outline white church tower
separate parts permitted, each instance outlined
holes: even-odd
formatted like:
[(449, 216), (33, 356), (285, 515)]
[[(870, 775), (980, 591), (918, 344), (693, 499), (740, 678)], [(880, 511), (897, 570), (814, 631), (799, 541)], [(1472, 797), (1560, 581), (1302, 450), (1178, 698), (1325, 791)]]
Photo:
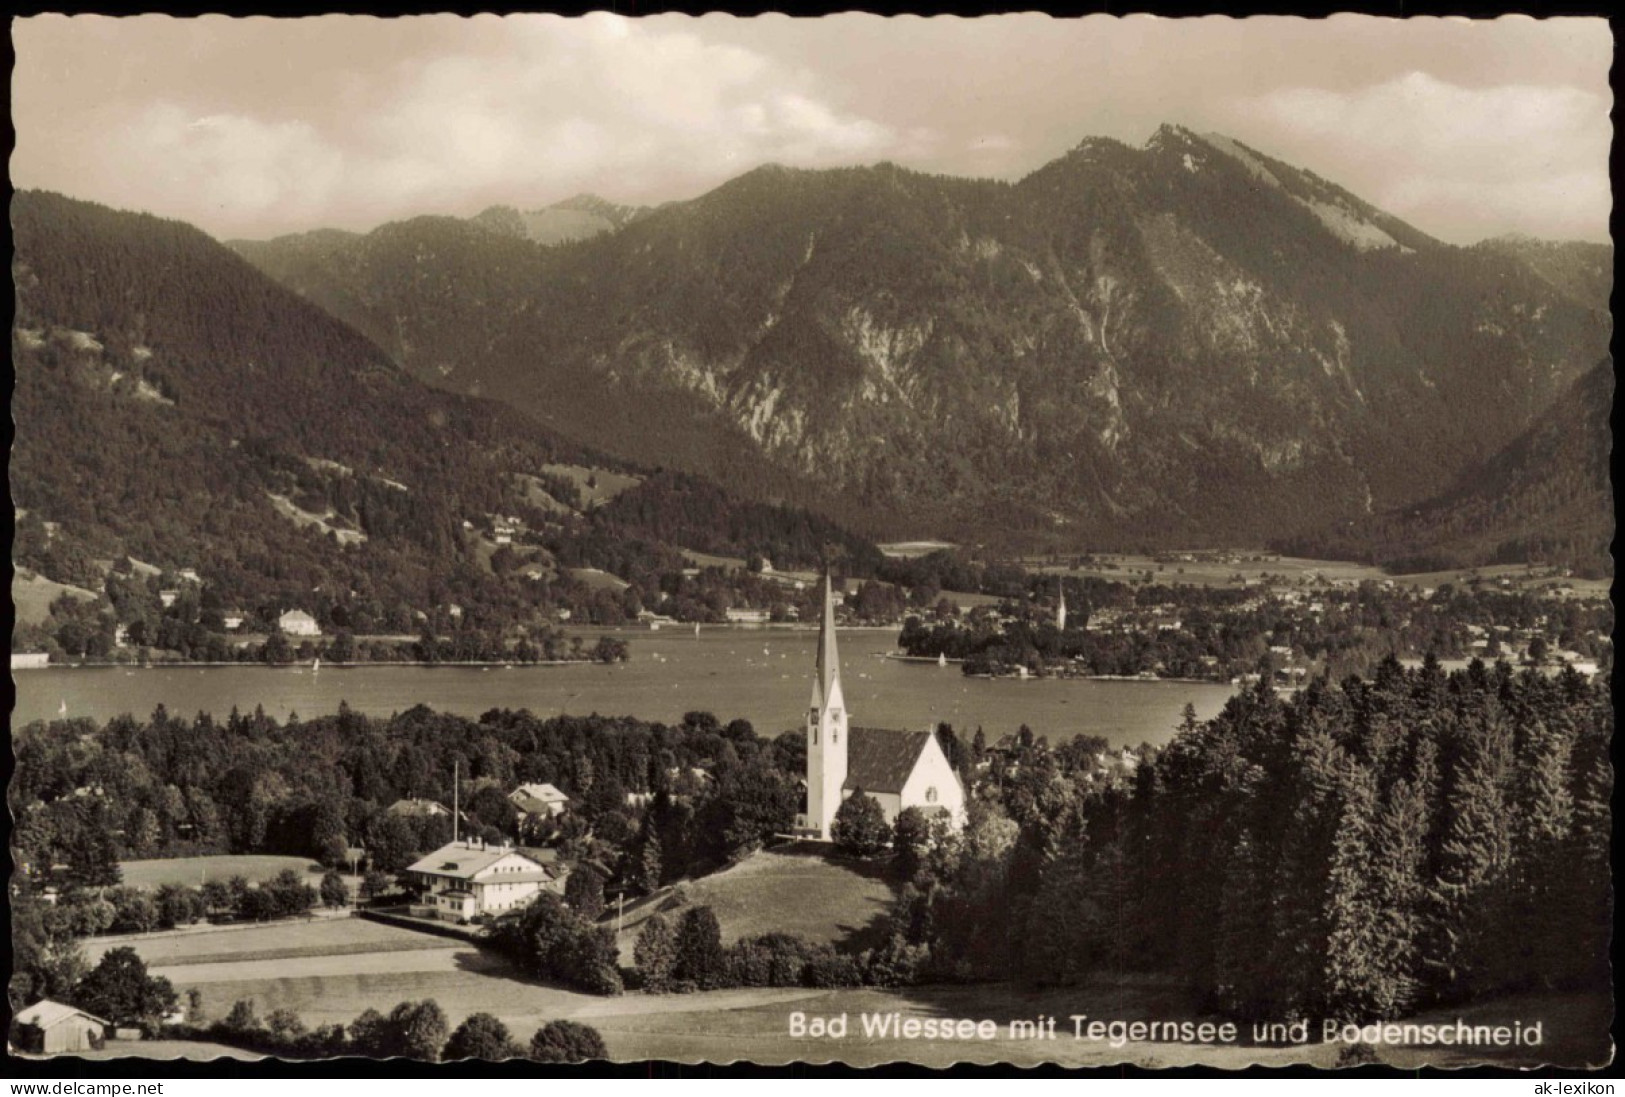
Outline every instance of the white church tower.
[(830, 840), (832, 821), (843, 800), (843, 786), (847, 777), (848, 721), (840, 679), (833, 600), (829, 576), (825, 574), (824, 608), (820, 628), (815, 678), (807, 724), (807, 822), (821, 840)]

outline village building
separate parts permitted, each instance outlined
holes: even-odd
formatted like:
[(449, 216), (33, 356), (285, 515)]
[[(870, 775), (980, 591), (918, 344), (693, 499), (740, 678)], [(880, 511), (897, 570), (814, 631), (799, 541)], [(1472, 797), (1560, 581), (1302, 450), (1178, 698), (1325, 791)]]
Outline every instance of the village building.
[(301, 610), (294, 610), (283, 613), (278, 619), (278, 626), (285, 635), (300, 637), (318, 637), (322, 634), (319, 625), (311, 615)]
[(552, 882), (554, 876), (540, 861), (505, 844), (495, 846), (478, 840), (454, 841), (420, 859), (405, 870), (406, 880), (421, 892), (419, 901), (409, 906), (412, 915), (454, 922), (467, 922), (480, 915), (495, 915), (523, 907)]
[(174, 589), (165, 589), (160, 591), (160, 601), (163, 608), (169, 608), (173, 606), (177, 600), (179, 595), (178, 591)]
[(49, 654), (44, 652), (35, 652), (25, 653), (13, 652), (11, 655), (10, 666), (12, 670), (33, 669), (46, 669), (49, 664)]
[(731, 623), (744, 623), (757, 624), (768, 623), (771, 619), (771, 612), (766, 609), (740, 607), (738, 608), (730, 608), (725, 611), (726, 620)]
[(243, 610), (233, 609), (222, 612), (222, 623), (224, 628), (229, 631), (237, 631), (242, 627), (248, 615)]
[(904, 731), (851, 727), (841, 685), (832, 591), (826, 574), (824, 601), (811, 703), (807, 719), (806, 811), (798, 820), (798, 829), (821, 840), (830, 840), (834, 817), (843, 800), (860, 790), (878, 802), (889, 825), (909, 806), (947, 818), (955, 827), (964, 825), (966, 793), (933, 731)]
[(436, 817), (448, 817), (453, 813), (441, 803), (429, 799), (417, 798), (397, 800), (386, 809), (390, 815), (413, 818)]
[(534, 783), (522, 785), (508, 794), (509, 800), (522, 815), (530, 819), (552, 819), (561, 815), (569, 808), (570, 798), (551, 783)]
[(108, 1021), (72, 1006), (46, 999), (18, 1012), (14, 1018), (15, 1040), (20, 1050), (40, 1054), (53, 1054), (86, 1051), (101, 1048), (111, 1025)]

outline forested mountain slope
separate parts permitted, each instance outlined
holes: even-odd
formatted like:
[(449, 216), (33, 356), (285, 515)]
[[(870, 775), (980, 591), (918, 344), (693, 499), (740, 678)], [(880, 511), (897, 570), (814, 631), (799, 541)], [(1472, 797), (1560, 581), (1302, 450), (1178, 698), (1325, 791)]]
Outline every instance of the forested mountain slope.
[[(108, 561), (131, 556), (172, 572), (196, 568), (215, 607), (310, 610), (324, 623), (387, 631), (415, 628), (414, 613), (457, 604), (470, 624), (496, 628), (546, 617), (557, 593), (553, 585), (493, 564), (489, 536), (497, 516), (517, 516), (529, 532), (508, 549), (509, 564), (526, 554), (551, 573), (548, 545), (569, 546), (584, 565), (603, 566), (590, 547), (606, 540), (573, 483), (550, 467), (561, 461), (626, 468), (551, 433), (509, 406), (432, 389), (398, 368), (375, 344), (188, 225), (37, 192), (23, 192), (12, 200), (17, 311), (12, 333), (16, 438), (10, 465), (12, 495), (21, 516), (13, 557), (53, 579), (101, 590)], [(752, 505), (747, 540), (728, 549), (817, 555), (826, 540), (866, 547), (843, 531), (803, 514)], [(711, 488), (709, 513), (718, 531), (730, 529), (737, 500)], [(625, 538), (659, 542), (623, 515), (614, 520)], [(645, 555), (676, 557), (675, 546), (656, 544)], [(343, 240), (338, 234), (312, 234), (313, 246)], [(639, 491), (659, 497), (659, 478)], [(554, 502), (538, 506), (538, 489)]]
[(1613, 441), (1609, 423), (1615, 389), (1613, 360), (1608, 357), (1587, 372), (1530, 428), (1481, 467), (1468, 470), (1450, 490), (1423, 504), (1350, 525), (1329, 536), (1305, 538), (1288, 546), (1295, 551), (1375, 561), (1399, 570), (1432, 570), (1490, 563), (1533, 561), (1567, 564), (1589, 578), (1613, 575), (1612, 541), (1615, 529), (1610, 465)]
[(804, 500), (873, 532), (943, 535), (957, 541), (1169, 544), (1251, 538), (1317, 528), (1435, 496), (1520, 434), (1607, 348), (1608, 319), (1583, 292), (1503, 248), (1446, 246), (1328, 182), (1217, 136), (1165, 126), (1142, 149), (1095, 138), (1015, 184), (922, 175), (891, 166), (816, 172), (761, 167), (691, 202), (669, 204), (591, 239), (546, 248), (463, 221), (427, 218), (389, 225), (336, 247), (304, 237), (237, 246), (251, 261), (374, 338), (407, 369), (444, 387), (496, 397), (535, 414), (562, 433), (638, 460), (708, 473), (755, 497)]

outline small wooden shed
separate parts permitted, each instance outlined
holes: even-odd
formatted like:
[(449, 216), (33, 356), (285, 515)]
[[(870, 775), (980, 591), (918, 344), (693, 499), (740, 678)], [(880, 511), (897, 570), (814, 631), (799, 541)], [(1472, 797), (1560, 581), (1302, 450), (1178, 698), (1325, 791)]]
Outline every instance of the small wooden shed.
[(14, 1018), (17, 1041), (21, 1050), (47, 1054), (69, 1053), (100, 1048), (111, 1023), (75, 1007), (46, 999), (22, 1010)]

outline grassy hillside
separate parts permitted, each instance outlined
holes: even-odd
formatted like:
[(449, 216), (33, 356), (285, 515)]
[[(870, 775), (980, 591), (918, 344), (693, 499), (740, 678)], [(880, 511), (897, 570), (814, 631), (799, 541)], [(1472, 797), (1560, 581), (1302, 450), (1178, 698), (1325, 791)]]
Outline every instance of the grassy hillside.
[(630, 963), (636, 936), (646, 919), (659, 911), (671, 921), (691, 906), (710, 906), (718, 917), (725, 943), (774, 932), (795, 934), (815, 943), (838, 943), (861, 933), (889, 911), (895, 889), (872, 867), (831, 857), (826, 847), (805, 843), (760, 851), (722, 872), (682, 884), (689, 901), (669, 909), (671, 888), (627, 911), (619, 941), (623, 963)]

